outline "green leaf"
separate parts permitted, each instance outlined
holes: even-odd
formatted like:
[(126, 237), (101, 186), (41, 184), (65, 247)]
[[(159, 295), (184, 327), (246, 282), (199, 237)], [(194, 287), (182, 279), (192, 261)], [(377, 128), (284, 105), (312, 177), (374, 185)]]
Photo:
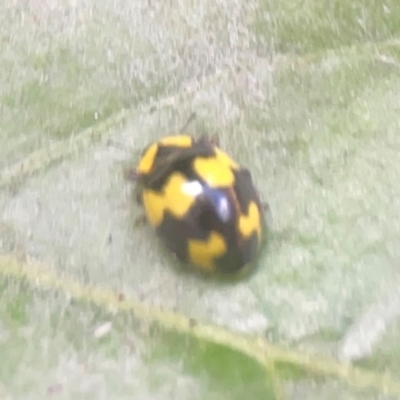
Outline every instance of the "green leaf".
[[(397, 0), (274, 1), (161, 3), (144, 1), (18, 2), (7, 0), (0, 5), (0, 118), (2, 122), (0, 158), (0, 360), (0, 398), (42, 398), (47, 395), (71, 398), (154, 398), (266, 399), (400, 398), (398, 343), (399, 333), (397, 306), (400, 198), (399, 125), (400, 7)], [(255, 272), (247, 279), (232, 281), (205, 278), (183, 268), (161, 245), (151, 228), (134, 225), (141, 212), (122, 176), (125, 163), (136, 163), (142, 147), (170, 132), (176, 132), (194, 110), (198, 116), (188, 133), (218, 135), (221, 147), (251, 171), (261, 196), (271, 210), (268, 243)], [(355, 361), (354, 353), (345, 350), (359, 345), (360, 367), (348, 363)], [(110, 139), (128, 149), (128, 153), (106, 143)]]

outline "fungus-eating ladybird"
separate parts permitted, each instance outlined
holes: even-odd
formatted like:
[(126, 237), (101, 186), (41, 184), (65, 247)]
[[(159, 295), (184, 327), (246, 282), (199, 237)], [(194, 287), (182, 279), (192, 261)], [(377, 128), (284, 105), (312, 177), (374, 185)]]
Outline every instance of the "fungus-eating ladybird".
[(241, 271), (255, 260), (260, 250), (264, 228), (262, 207), (249, 171), (239, 165), (209, 139), (205, 137), (197, 139), (184, 134), (175, 136), (167, 136), (151, 144), (144, 150), (134, 175), (138, 185), (138, 199), (143, 204), (147, 218), (167, 247), (182, 261), (193, 265), (207, 272), (233, 273)]

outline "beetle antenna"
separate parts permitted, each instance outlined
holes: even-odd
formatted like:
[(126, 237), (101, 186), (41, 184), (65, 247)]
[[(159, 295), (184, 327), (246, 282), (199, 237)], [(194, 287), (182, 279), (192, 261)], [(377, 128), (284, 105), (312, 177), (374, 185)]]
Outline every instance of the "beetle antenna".
[(132, 153), (132, 149), (125, 145), (119, 142), (117, 142), (111, 139), (110, 139), (108, 140), (107, 141), (107, 145), (110, 146), (114, 147), (129, 153), (131, 154)]
[(194, 112), (192, 112), (188, 119), (181, 129), (180, 129), (179, 133), (183, 133), (188, 127), (196, 117), (196, 113)]

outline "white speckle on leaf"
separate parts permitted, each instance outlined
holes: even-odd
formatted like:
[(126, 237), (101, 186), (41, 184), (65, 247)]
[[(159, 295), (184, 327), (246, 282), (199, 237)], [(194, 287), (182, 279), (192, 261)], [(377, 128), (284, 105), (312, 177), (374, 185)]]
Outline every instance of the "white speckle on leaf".
[(103, 338), (104, 337), (110, 333), (112, 328), (112, 323), (110, 322), (106, 322), (96, 328), (94, 332), (94, 337), (97, 339)]
[(389, 296), (386, 300), (373, 305), (353, 324), (345, 335), (339, 346), (338, 353), (338, 359), (344, 362), (358, 360), (367, 357), (371, 355), (374, 347), (382, 338), (391, 324), (400, 317), (400, 284)]

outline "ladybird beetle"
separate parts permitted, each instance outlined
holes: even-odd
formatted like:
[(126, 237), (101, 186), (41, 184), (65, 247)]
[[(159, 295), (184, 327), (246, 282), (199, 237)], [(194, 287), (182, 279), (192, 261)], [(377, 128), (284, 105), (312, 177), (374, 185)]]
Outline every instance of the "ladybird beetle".
[(242, 271), (255, 260), (260, 250), (263, 233), (263, 210), (249, 171), (236, 163), (210, 139), (206, 137), (196, 139), (188, 135), (182, 134), (175, 136), (167, 136), (149, 145), (143, 152), (137, 167), (128, 178), (137, 180), (138, 200), (144, 207), (147, 218), (167, 247), (182, 261), (193, 265), (206, 272), (232, 273)]

